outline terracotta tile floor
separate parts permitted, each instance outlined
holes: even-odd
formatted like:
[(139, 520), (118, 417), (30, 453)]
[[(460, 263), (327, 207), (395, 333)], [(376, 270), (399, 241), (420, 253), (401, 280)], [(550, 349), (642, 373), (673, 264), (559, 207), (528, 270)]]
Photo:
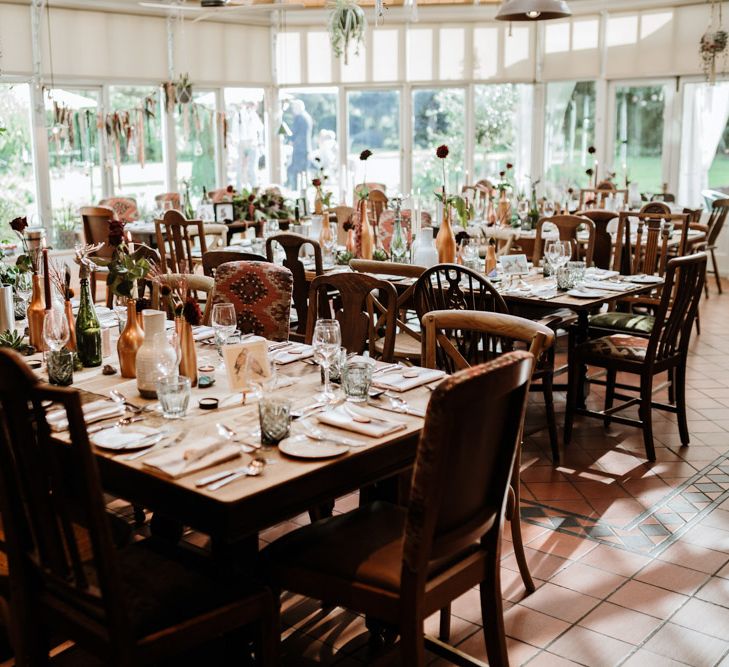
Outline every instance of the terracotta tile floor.
[[(527, 439), (522, 463), (523, 529), (527, 555), (538, 590), (526, 598), (506, 530), (502, 556), (505, 614), (511, 664), (538, 667), (577, 665), (610, 666), (729, 665), (729, 361), (727, 331), (729, 324), (729, 294), (720, 297), (714, 292), (701, 308), (702, 335), (693, 337), (688, 364), (687, 395), (692, 446), (682, 449), (674, 416), (654, 411), (657, 463), (647, 464), (639, 431), (614, 425), (606, 432), (598, 421), (578, 420), (573, 442), (557, 469), (551, 464), (546, 433), (540, 429)], [(316, 602), (284, 593), (284, 663), (290, 665), (358, 665), (371, 663), (377, 657), (369, 647), (363, 618), (341, 609), (324, 609)], [(477, 658), (486, 661), (478, 596), (475, 588), (453, 603), (452, 643)], [(530, 409), (528, 432), (542, 425), (543, 410), (536, 398)], [(299, 517), (263, 537), (268, 539), (308, 520)], [(338, 501), (336, 511), (345, 511), (357, 504), (355, 495)], [(556, 395), (559, 425), (563, 423), (564, 395)], [(602, 393), (594, 387), (589, 402), (599, 406)], [(428, 620), (426, 631), (437, 633), (437, 617)], [(433, 657), (433, 664), (447, 664)]]

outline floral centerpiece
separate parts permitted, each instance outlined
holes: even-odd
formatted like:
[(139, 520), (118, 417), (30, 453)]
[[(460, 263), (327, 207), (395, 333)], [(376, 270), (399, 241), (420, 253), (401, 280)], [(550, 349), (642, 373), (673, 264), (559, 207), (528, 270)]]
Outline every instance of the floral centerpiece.
[(450, 221), (451, 209), (455, 204), (455, 197), (447, 195), (447, 189), (446, 160), (449, 154), (449, 149), (447, 145), (441, 145), (436, 150), (436, 157), (441, 160), (442, 164), (443, 182), (440, 193), (436, 193), (436, 197), (443, 205), (443, 216), (436, 240), (436, 247), (438, 251), (439, 262), (444, 263), (454, 263), (456, 255), (456, 245), (455, 238)]

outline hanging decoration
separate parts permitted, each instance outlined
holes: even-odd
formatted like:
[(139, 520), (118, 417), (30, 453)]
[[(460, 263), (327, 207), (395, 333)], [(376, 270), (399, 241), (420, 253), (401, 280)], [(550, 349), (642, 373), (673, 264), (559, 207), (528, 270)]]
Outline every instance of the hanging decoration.
[(707, 30), (701, 38), (700, 43), (700, 54), (702, 61), (702, 67), (707, 82), (714, 84), (716, 80), (717, 62), (720, 56), (724, 55), (724, 65), (722, 69), (726, 70), (728, 52), (729, 34), (723, 29), (722, 2), (718, 0), (711, 0), (711, 19)]
[(354, 51), (357, 56), (364, 40), (367, 22), (363, 8), (354, 0), (334, 0), (328, 4), (330, 11), (328, 23), (328, 30), (334, 55), (338, 58), (344, 56), (344, 62), (347, 66), (350, 46), (354, 45)]

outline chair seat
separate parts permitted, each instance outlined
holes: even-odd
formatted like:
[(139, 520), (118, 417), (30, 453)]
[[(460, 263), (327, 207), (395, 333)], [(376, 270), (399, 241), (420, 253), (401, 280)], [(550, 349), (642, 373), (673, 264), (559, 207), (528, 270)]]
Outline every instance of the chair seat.
[(599, 338), (590, 341), (581, 346), (582, 350), (589, 356), (597, 356), (636, 361), (643, 361), (646, 355), (649, 339), (640, 337), (623, 334), (614, 334), (612, 335)]
[(307, 579), (311, 574), (342, 581), (342, 585), (349, 585), (353, 582), (395, 593), (400, 590), (400, 582), (406, 509), (383, 502), (376, 502), (347, 513), (322, 520), (294, 531), (277, 540), (262, 553), (284, 589), (294, 581)]
[[(394, 356), (398, 358), (409, 358), (407, 359), (419, 358), (421, 354), (421, 343), (406, 332), (396, 333), (394, 345)], [(380, 338), (375, 341), (374, 346), (376, 351), (381, 354), (384, 347), (384, 338)]]
[(639, 332), (649, 334), (652, 332), (655, 320), (653, 316), (630, 313), (614, 312), (609, 312), (591, 316), (589, 321), (591, 326), (609, 329), (632, 332)]
[(224, 578), (216, 576), (215, 569), (207, 560), (195, 554), (159, 540), (151, 538), (117, 551), (123, 590), (129, 604), (133, 631), (137, 637), (143, 637), (231, 603), (239, 602), (244, 598), (263, 591), (262, 587), (243, 581), (243, 577), (231, 576)]

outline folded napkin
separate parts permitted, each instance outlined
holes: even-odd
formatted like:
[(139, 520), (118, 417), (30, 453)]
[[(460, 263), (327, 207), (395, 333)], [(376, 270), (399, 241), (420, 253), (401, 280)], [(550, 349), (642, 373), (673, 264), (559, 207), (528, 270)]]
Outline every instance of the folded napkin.
[(608, 270), (596, 268), (588, 268), (584, 274), (591, 279), (600, 281), (616, 277), (620, 275), (618, 271)]
[(388, 389), (400, 392), (404, 392), (444, 377), (445, 373), (442, 370), (418, 368), (418, 375), (415, 377), (404, 377), (401, 370), (390, 372), (381, 373), (373, 379), (373, 385), (380, 388)]
[(311, 346), (303, 344), (296, 344), (271, 353), (273, 360), (280, 365), (285, 365), (293, 362), (302, 360), (313, 356), (313, 349)]
[[(341, 405), (333, 409), (316, 415), (317, 420), (324, 424), (340, 428), (375, 438), (380, 438), (406, 428), (405, 424), (399, 421), (383, 419), (376, 411), (348, 405)], [(358, 422), (354, 420), (348, 409), (361, 415), (372, 419), (369, 423)]]
[(213, 327), (207, 326), (197, 326), (193, 328), (193, 339), (196, 341), (200, 341), (209, 339), (214, 337), (215, 331)]
[[(86, 424), (90, 424), (105, 418), (117, 415), (122, 415), (125, 411), (125, 407), (122, 403), (117, 403), (107, 400), (101, 399), (84, 405), (83, 404), (82, 409)], [(46, 414), (46, 419), (52, 431), (62, 431), (68, 429), (69, 425), (65, 409), (57, 409)]]
[(623, 292), (633, 288), (633, 285), (629, 283), (622, 283), (604, 280), (588, 280), (581, 283), (581, 287), (588, 289), (595, 289), (607, 291)]
[(151, 456), (145, 459), (143, 466), (174, 479), (211, 467), (235, 458), (239, 457), (241, 453), (240, 446), (214, 437), (208, 437), (200, 440), (196, 445), (182, 449), (178, 447), (166, 450), (155, 456)]

